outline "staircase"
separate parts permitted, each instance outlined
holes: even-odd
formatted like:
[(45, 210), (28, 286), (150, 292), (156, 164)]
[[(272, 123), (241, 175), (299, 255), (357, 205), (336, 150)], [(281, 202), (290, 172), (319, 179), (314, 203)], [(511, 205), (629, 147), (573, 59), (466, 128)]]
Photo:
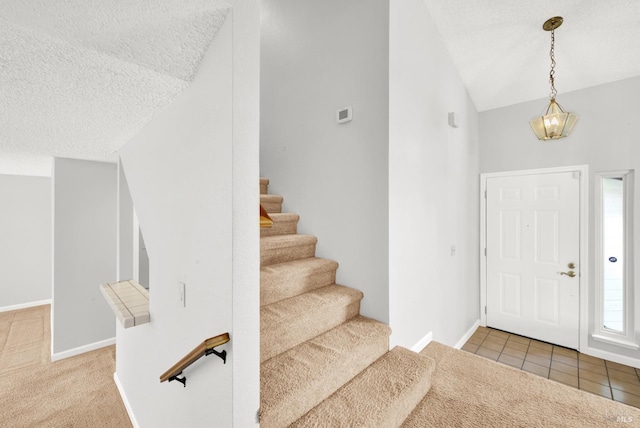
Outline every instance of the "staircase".
[(268, 179), (261, 178), (261, 203), (273, 221), (273, 227), (261, 229), (261, 397), (260, 427), (334, 427), (338, 426), (361, 427), (399, 427), (430, 389), (430, 378), (435, 366), (430, 358), (399, 347), (388, 350), (389, 327), (359, 314), (363, 292), (335, 283), (338, 262), (315, 257), (316, 237), (297, 233), (298, 214), (282, 213), (283, 196), (268, 194)]

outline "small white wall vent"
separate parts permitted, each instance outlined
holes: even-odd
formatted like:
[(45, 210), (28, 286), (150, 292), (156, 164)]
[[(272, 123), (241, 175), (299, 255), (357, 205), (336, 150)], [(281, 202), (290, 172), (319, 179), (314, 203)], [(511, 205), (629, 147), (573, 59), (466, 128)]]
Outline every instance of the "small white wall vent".
[(344, 108), (338, 109), (336, 113), (336, 117), (337, 123), (343, 123), (348, 122), (352, 120), (352, 107), (349, 106)]

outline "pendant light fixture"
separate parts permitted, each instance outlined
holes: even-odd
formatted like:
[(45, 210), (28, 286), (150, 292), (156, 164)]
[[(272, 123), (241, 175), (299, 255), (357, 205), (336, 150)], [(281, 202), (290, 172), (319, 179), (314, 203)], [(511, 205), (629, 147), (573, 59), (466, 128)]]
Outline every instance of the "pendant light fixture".
[(576, 122), (578, 118), (577, 114), (566, 112), (556, 101), (557, 91), (555, 87), (555, 51), (554, 53), (555, 37), (554, 32), (563, 22), (563, 17), (552, 17), (543, 24), (543, 30), (551, 32), (551, 47), (550, 51), (551, 67), (549, 75), (549, 82), (551, 86), (550, 101), (542, 116), (534, 118), (530, 121), (530, 125), (539, 140), (559, 139), (568, 136)]

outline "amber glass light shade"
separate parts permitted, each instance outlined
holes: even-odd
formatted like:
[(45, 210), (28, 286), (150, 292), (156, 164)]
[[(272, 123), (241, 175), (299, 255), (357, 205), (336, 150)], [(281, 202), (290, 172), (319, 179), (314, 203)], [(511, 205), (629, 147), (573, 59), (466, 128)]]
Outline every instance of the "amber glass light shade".
[(546, 140), (563, 138), (569, 135), (579, 116), (573, 113), (565, 112), (559, 104), (552, 98), (543, 115), (535, 118), (530, 121), (530, 125), (539, 140)]

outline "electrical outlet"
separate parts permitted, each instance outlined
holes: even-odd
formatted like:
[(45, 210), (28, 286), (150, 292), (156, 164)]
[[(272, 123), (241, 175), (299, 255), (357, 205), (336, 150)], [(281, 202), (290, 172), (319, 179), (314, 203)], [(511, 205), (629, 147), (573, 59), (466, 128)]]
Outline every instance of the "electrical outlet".
[(183, 307), (186, 307), (186, 284), (183, 282), (179, 282), (179, 295), (180, 301)]

